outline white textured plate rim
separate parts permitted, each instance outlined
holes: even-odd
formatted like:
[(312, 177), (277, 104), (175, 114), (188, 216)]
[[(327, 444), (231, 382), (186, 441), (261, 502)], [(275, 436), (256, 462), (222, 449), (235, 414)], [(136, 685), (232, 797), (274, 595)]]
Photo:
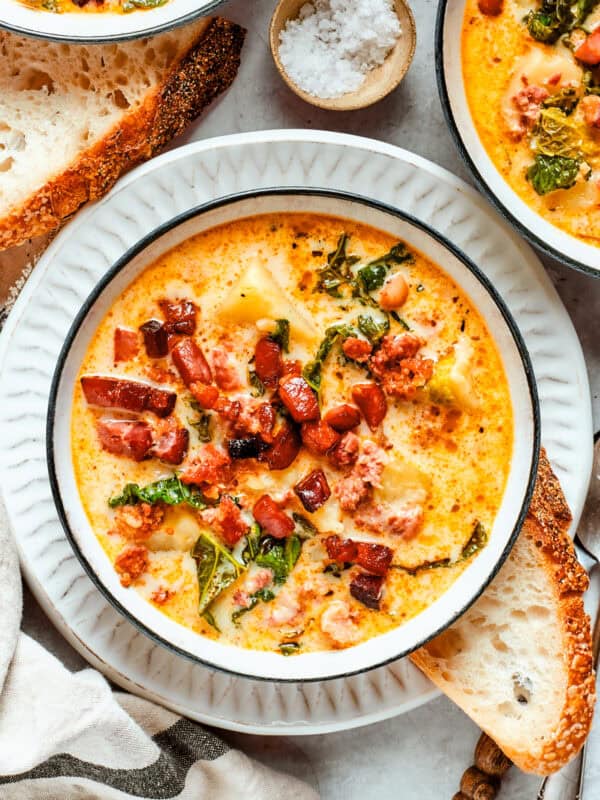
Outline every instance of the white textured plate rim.
[[(206, 0), (198, 7), (175, 13), (178, 5), (193, 6), (193, 0), (170, 0), (170, 5), (148, 10), (141, 10), (127, 14), (84, 14), (76, 12), (69, 14), (56, 14), (18, 6), (18, 0), (0, 0), (4, 5), (0, 15), (0, 28), (14, 34), (53, 42), (99, 44), (113, 42), (124, 42), (168, 32), (208, 14), (226, 1), (224, 0)], [(86, 33), (86, 23), (94, 23), (102, 32)], [(144, 19), (153, 24), (144, 24), (134, 25), (133, 22)], [(43, 24), (38, 27), (33, 21), (42, 19)], [(124, 23), (125, 30), (119, 30)], [(152, 23), (152, 19), (162, 21)], [(5, 4), (11, 2), (10, 7)]]
[[(256, 189), (237, 193), (193, 207), (160, 225), (127, 250), (97, 282), (79, 310), (69, 330), (59, 355), (50, 390), (46, 423), (46, 451), (51, 489), (60, 522), (72, 548), (91, 580), (109, 602), (132, 624), (155, 642), (176, 654), (208, 668), (222, 671), (234, 676), (254, 680), (296, 683), (317, 682), (346, 678), (387, 665), (405, 657), (443, 632), (472, 606), (496, 576), (510, 553), (525, 521), (535, 486), (540, 450), (541, 425), (538, 393), (531, 360), (520, 330), (510, 310), (488, 277), (470, 257), (437, 230), (408, 213), (378, 200), (343, 191), (298, 187)], [(518, 352), (531, 406), (532, 430), (531, 459), (527, 468), (527, 485), (514, 524), (498, 557), (491, 565), (490, 571), (481, 575), (476, 586), (446, 622), (420, 636), (419, 641), (383, 659), (379, 658), (365, 666), (356, 665), (328, 675), (272, 676), (242, 671), (210, 662), (150, 627), (135, 615), (105, 584), (87, 556), (66, 510), (59, 475), (54, 429), (63, 374), (72, 347), (84, 322), (106, 289), (133, 260), (166, 234), (182, 225), (215, 209), (252, 199), (271, 197), (281, 198), (296, 196), (333, 199), (365, 206), (405, 222), (434, 240), (459, 261), (483, 288), (500, 314)], [(284, 664), (300, 664), (300, 659), (296, 658)]]
[[(26, 310), (28, 301), (43, 280), (56, 254), (63, 244), (85, 224), (99, 207), (117, 197), (133, 182), (172, 162), (192, 156), (201, 157), (203, 153), (231, 148), (279, 145), (324, 147), (345, 170), (356, 169), (352, 156), (367, 162), (369, 155), (418, 171), (432, 180), (432, 191), (436, 197), (440, 185), (465, 198), (474, 213), (484, 216), (491, 227), (511, 241), (514, 258), (523, 264), (525, 273), (533, 280), (544, 312), (551, 314), (562, 332), (561, 341), (567, 343), (570, 371), (575, 377), (568, 386), (577, 410), (574, 435), (570, 430), (565, 458), (558, 452), (558, 462), (574, 517), (574, 527), (582, 510), (592, 463), (592, 424), (588, 382), (582, 352), (571, 321), (538, 259), (530, 249), (493, 211), (478, 193), (444, 168), (395, 146), (370, 139), (324, 131), (277, 130), (238, 134), (192, 143), (141, 166), (122, 179), (108, 197), (82, 211), (49, 247), (20, 295), (0, 337), (0, 368), (6, 365), (9, 342), (13, 337)], [(199, 713), (193, 705), (180, 705), (169, 692), (157, 694), (142, 683), (120, 675), (111, 665), (103, 670), (126, 688), (160, 702), (203, 722), (234, 730), (265, 734), (307, 734), (352, 728), (402, 713), (436, 695), (429, 684), (419, 686), (415, 704), (405, 698), (377, 699), (381, 709), (374, 714), (362, 711), (340, 720), (307, 721), (300, 717), (287, 722), (257, 720), (256, 716), (245, 722), (233, 721), (231, 716), (225, 720), (212, 713)], [(24, 564), (24, 571), (36, 596), (50, 617), (62, 631), (69, 629), (28, 564)], [(93, 651), (71, 631), (67, 637), (85, 658)], [(578, 469), (570, 469), (568, 457), (574, 439), (577, 449)], [(335, 185), (329, 180), (335, 168), (331, 168), (321, 186)], [(148, 675), (145, 684), (152, 683), (153, 677)], [(339, 715), (340, 710), (332, 705), (333, 711)], [(0, 490), (7, 497), (3, 484)], [(412, 676), (417, 671), (411, 667)]]
[[(561, 263), (580, 272), (597, 278), (600, 277), (600, 249), (581, 242), (575, 237), (558, 228), (530, 209), (516, 192), (505, 181), (489, 157), (483, 162), (472, 155), (466, 142), (460, 125), (454, 112), (446, 78), (445, 57), (446, 25), (450, 3), (457, 0), (440, 0), (437, 12), (435, 36), (435, 65), (438, 90), (445, 119), (460, 156), (473, 176), (480, 190), (492, 204), (498, 213), (528, 241)], [(572, 246), (586, 251), (585, 255), (595, 259), (599, 266), (581, 261), (551, 244), (509, 209), (507, 202), (503, 201), (490, 185), (482, 172), (494, 173), (502, 183), (503, 193), (525, 214), (531, 214), (547, 232), (550, 228), (557, 238), (563, 240), (567, 247), (571, 241)]]

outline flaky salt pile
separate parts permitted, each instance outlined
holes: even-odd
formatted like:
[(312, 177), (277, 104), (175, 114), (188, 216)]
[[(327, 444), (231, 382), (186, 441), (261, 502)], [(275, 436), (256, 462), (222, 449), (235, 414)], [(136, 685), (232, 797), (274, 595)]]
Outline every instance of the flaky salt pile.
[(323, 99), (338, 97), (359, 88), (369, 71), (382, 64), (402, 32), (400, 24), (391, 0), (316, 0), (302, 6), (298, 19), (288, 21), (280, 36), (279, 55), (283, 66), (291, 80), (305, 92)]

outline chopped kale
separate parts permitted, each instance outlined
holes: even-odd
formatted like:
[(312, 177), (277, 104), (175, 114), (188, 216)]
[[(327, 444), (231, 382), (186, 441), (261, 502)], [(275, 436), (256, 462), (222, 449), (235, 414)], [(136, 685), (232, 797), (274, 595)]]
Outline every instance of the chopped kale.
[(231, 552), (223, 545), (205, 531), (199, 537), (192, 551), (192, 557), (196, 560), (199, 589), (199, 613), (203, 614), (213, 601), (232, 583), (239, 578), (246, 568), (236, 560)]
[(254, 594), (250, 595), (250, 603), (248, 606), (242, 607), (233, 612), (231, 618), (234, 623), (236, 623), (242, 615), (255, 608), (259, 601), (265, 602), (269, 602), (275, 598), (275, 595), (273, 591), (265, 587), (255, 592)]
[(298, 654), (301, 647), (300, 643), (296, 642), (282, 642), (279, 646), (280, 653), (284, 656), (289, 656)]
[(463, 548), (458, 559), (452, 560), (448, 558), (430, 562), (426, 562), (414, 567), (405, 567), (401, 565), (393, 564), (394, 568), (402, 570), (412, 575), (416, 575), (421, 571), (440, 568), (447, 568), (452, 567), (465, 561), (484, 548), (488, 540), (488, 535), (486, 530), (482, 523), (477, 521), (467, 542)]
[(290, 324), (288, 320), (284, 319), (278, 319), (276, 322), (276, 326), (275, 331), (268, 335), (270, 339), (278, 344), (285, 353), (289, 352), (290, 332)]
[(142, 487), (133, 483), (126, 484), (121, 494), (110, 498), (108, 503), (111, 508), (128, 505), (134, 505), (140, 502), (151, 504), (164, 503), (168, 505), (178, 505), (185, 504), (200, 510), (207, 508), (210, 504), (197, 486), (183, 483), (177, 475), (170, 478), (160, 480)]
[(339, 324), (330, 327), (325, 331), (325, 335), (319, 347), (314, 359), (306, 365), (302, 373), (304, 378), (317, 393), (320, 392), (322, 367), (334, 346), (339, 340), (343, 340), (350, 336), (356, 335), (356, 332), (352, 326), (345, 324)]
[(269, 536), (264, 537), (260, 542), (259, 551), (255, 559), (255, 563), (259, 566), (271, 569), (274, 575), (274, 583), (279, 584), (284, 583), (295, 565), (300, 555), (302, 543), (298, 536), (294, 535), (282, 541)]
[(527, 172), (527, 178), (531, 183), (536, 192), (541, 196), (558, 189), (569, 189), (575, 184), (580, 169), (581, 163), (579, 159), (560, 156), (549, 156), (538, 154)]
[(304, 515), (293, 511), (292, 517), (296, 525), (296, 535), (301, 539), (306, 539), (311, 538), (319, 534), (319, 532), (315, 525)]

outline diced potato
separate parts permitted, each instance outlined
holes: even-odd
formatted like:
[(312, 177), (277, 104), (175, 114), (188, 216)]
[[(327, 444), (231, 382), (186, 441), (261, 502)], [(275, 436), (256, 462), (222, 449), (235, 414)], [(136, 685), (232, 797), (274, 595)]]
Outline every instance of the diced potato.
[(384, 502), (389, 504), (398, 503), (405, 505), (422, 505), (426, 500), (429, 493), (429, 479), (420, 469), (410, 462), (394, 457), (385, 467), (382, 475), (381, 486), (374, 491), (375, 502)]
[[(148, 548), (153, 551), (172, 550), (183, 552), (189, 552), (200, 535), (202, 529), (190, 512), (180, 509), (171, 509), (165, 520), (162, 531), (157, 531), (147, 541)], [(166, 533), (164, 529), (172, 529), (173, 533)]]
[(432, 378), (427, 385), (427, 390), (432, 401), (441, 404), (458, 406), (464, 410), (472, 410), (478, 405), (478, 401), (471, 377), (471, 348), (462, 344), (457, 346), (437, 361)]
[(313, 326), (299, 311), (294, 301), (287, 296), (268, 269), (258, 262), (254, 262), (248, 267), (226, 297), (217, 313), (232, 323), (255, 323), (260, 320), (269, 319), (287, 319), (290, 323), (291, 336), (310, 346), (314, 345), (318, 335)]

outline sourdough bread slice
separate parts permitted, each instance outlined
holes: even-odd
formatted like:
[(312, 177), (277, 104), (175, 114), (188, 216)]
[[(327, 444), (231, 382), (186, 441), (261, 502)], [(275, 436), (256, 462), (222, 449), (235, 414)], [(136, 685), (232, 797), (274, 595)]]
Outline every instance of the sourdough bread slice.
[(203, 20), (150, 39), (111, 45), (73, 45), (36, 41), (0, 31), (0, 250), (17, 244), (51, 230), (88, 200), (101, 197), (124, 171), (156, 154), (233, 81), (238, 68), (244, 32), (239, 26), (219, 18)]
[(524, 528), (508, 559), (496, 578), (470, 610), (442, 634), (411, 656), (414, 663), (488, 734), (514, 763), (524, 771), (544, 775), (557, 771), (579, 751), (590, 729), (595, 698), (589, 619), (584, 611), (582, 596), (588, 585), (587, 575), (577, 560), (572, 542), (567, 534), (571, 516), (560, 486), (550, 467), (546, 454), (542, 453), (535, 492)]

